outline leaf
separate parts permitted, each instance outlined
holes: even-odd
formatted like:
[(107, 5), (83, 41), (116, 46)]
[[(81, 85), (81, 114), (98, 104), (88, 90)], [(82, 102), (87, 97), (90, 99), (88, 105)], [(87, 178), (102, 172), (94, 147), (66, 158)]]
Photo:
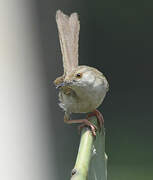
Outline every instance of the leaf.
[(107, 156), (105, 152), (105, 129), (103, 128), (100, 133), (97, 133), (96, 140), (94, 142), (92, 155), (93, 153), (90, 164), (90, 168), (88, 178), (88, 180), (107, 180)]

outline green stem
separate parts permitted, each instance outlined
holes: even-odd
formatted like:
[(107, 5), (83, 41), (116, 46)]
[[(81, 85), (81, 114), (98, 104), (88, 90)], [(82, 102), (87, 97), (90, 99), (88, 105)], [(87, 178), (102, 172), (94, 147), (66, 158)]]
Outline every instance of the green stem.
[[(72, 175), (71, 180), (85, 180), (87, 179), (90, 163), (93, 147), (93, 143), (95, 138), (96, 139), (92, 134), (90, 129), (88, 128), (83, 128), (81, 135), (81, 137), (80, 144), (76, 161), (74, 168), (72, 171)], [(97, 126), (97, 122), (96, 117), (92, 117), (89, 119), (91, 123), (92, 123), (96, 126)]]

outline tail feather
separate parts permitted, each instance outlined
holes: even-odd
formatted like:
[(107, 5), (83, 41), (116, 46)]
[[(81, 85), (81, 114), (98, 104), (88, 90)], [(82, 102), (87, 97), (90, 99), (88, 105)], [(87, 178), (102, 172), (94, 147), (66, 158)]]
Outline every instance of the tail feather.
[(72, 71), (73, 69), (77, 68), (78, 64), (78, 46), (79, 36), (80, 24), (79, 22), (77, 13), (73, 13), (69, 16), (65, 15), (62, 11), (58, 10), (56, 13), (56, 19), (59, 35), (61, 49), (63, 57), (63, 61), (64, 73), (65, 75)]

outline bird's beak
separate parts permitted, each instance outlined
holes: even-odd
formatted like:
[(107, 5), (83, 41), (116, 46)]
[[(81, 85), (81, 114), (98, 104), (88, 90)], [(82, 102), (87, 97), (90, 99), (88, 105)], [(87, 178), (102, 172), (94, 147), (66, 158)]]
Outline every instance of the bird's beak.
[(71, 85), (71, 83), (69, 82), (63, 82), (61, 83), (56, 86), (56, 89), (58, 89), (58, 88)]
[(56, 90), (57, 89), (61, 87), (65, 86), (65, 82), (63, 82), (61, 83), (56, 86)]

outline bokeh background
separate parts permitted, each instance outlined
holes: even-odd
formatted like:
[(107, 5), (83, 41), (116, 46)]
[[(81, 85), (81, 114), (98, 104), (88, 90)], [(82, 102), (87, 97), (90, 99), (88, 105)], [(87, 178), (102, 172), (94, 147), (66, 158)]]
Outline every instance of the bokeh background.
[[(30, 97), (33, 104), (30, 109), (35, 108), (35, 113), (39, 112), (39, 124), (35, 120), (31, 129), (27, 128), (27, 135), (33, 131), (37, 132), (32, 142), (38, 141), (39, 147), (31, 146), (38, 154), (33, 161), (37, 164), (43, 160), (44, 164), (33, 171), (33, 176), (27, 177), (26, 180), (37, 179), (36, 173), (45, 174), (42, 179), (46, 180), (53, 179), (57, 180), (62, 179), (68, 179), (75, 160), (79, 143), (79, 136), (77, 132), (77, 126), (73, 125), (71, 126), (64, 124), (63, 119), (64, 112), (58, 106), (58, 93), (52, 83), (55, 78), (63, 73), (62, 60), (55, 18), (56, 9), (60, 9), (65, 13), (69, 14), (73, 12), (79, 12), (81, 26), (79, 48), (79, 60), (81, 65), (87, 65), (95, 67), (104, 73), (108, 80), (110, 85), (110, 90), (102, 105), (99, 109), (103, 114), (105, 120), (106, 136), (106, 151), (109, 158), (108, 163), (108, 180), (153, 180), (153, 95), (152, 97), (153, 88), (153, 2), (148, 0), (143, 1), (133, 0), (112, 0), (108, 1), (104, 0), (97, 0), (93, 1), (89, 0), (61, 0), (43, 0), (23, 1), (16, 0), (11, 5), (4, 2), (6, 8), (4, 12), (11, 10), (12, 14), (8, 20), (5, 16), (5, 21), (14, 22), (14, 17), (20, 18), (19, 22), (15, 24), (23, 32), (20, 36), (20, 45), (23, 46), (26, 42), (27, 52), (20, 57), (24, 62), (13, 61), (12, 66), (20, 64), (24, 71), (23, 77), (28, 75), (25, 88), (29, 87), (34, 96), (27, 96), (26, 102)], [(34, 51), (36, 56), (26, 56)], [(26, 148), (21, 150), (26, 154), (29, 152)], [(33, 37), (35, 37), (34, 43), (30, 46)], [(30, 122), (38, 117), (29, 118)], [(20, 77), (23, 84), (25, 78)], [(11, 46), (13, 52), (15, 46)], [(47, 116), (41, 114), (47, 112)], [(32, 163), (28, 161), (27, 166)], [(25, 66), (28, 60), (29, 65)], [(15, 70), (18, 74), (18, 67)], [(27, 139), (27, 146), (30, 146)], [(27, 80), (31, 80), (29, 85)], [(36, 102), (38, 107), (34, 107)], [(15, 51), (20, 52), (19, 48)], [(11, 179), (2, 177), (6, 180)], [(22, 29), (26, 23), (25, 29)], [(10, 68), (9, 72), (14, 70)], [(27, 127), (31, 127), (28, 123)], [(43, 106), (41, 103), (43, 99)], [(41, 136), (39, 133), (41, 129)], [(36, 162), (37, 157), (39, 161)], [(37, 82), (37, 88), (35, 87)]]

